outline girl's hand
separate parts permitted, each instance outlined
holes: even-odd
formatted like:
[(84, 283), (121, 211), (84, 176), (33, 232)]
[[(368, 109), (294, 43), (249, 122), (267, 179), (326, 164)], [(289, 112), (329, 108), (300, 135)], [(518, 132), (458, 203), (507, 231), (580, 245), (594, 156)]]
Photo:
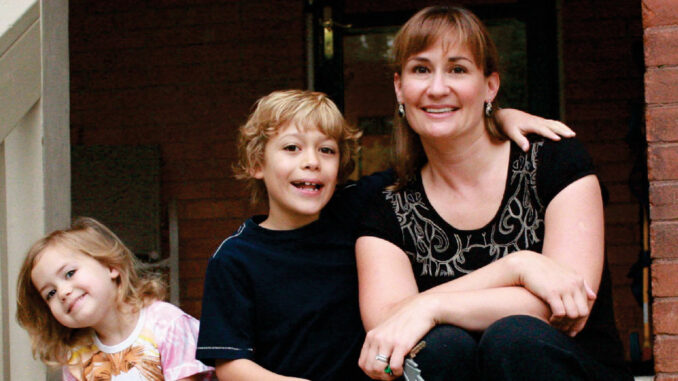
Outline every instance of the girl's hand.
[(526, 152), (529, 148), (529, 141), (525, 136), (531, 133), (535, 133), (552, 140), (559, 141), (561, 136), (566, 137), (572, 137), (576, 135), (572, 130), (560, 121), (542, 118), (516, 109), (501, 109), (496, 111), (496, 117), (500, 125), (503, 132), (522, 149)]
[[(412, 297), (405, 303), (389, 318), (367, 333), (359, 360), (359, 365), (366, 374), (373, 379), (384, 380), (392, 380), (403, 375), (404, 358), (423, 336), (435, 326), (435, 321), (433, 317), (433, 306), (435, 302), (430, 295), (419, 294)], [(388, 357), (389, 363), (377, 359), (378, 355)], [(392, 373), (388, 374), (384, 371), (388, 365)]]
[(548, 304), (552, 313), (549, 321), (552, 326), (573, 337), (583, 329), (590, 312), (589, 301), (594, 301), (597, 296), (581, 275), (544, 255), (526, 251), (514, 254), (519, 254), (517, 268), (520, 284)]

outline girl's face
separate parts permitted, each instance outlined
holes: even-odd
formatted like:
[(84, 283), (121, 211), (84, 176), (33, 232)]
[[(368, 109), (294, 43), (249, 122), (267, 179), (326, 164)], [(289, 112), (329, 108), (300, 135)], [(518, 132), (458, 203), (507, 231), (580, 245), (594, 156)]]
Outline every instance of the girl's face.
[(118, 270), (104, 266), (94, 258), (62, 245), (51, 245), (42, 251), (37, 257), (31, 272), (31, 277), (33, 284), (48, 305), (53, 315), (59, 323), (69, 328), (80, 328), (91, 327), (95, 329), (115, 307), (117, 292), (117, 285), (116, 280), (119, 276)]
[(494, 100), (499, 87), (499, 75), (494, 73), (486, 77), (466, 45), (459, 43), (445, 43), (441, 39), (425, 50), (410, 56), (402, 66), (402, 73), (394, 75), (394, 85), (398, 101), (405, 105), (407, 121), (413, 130), (424, 140), (458, 136), (468, 131), (483, 131), (484, 127), (483, 119), (484, 103)]

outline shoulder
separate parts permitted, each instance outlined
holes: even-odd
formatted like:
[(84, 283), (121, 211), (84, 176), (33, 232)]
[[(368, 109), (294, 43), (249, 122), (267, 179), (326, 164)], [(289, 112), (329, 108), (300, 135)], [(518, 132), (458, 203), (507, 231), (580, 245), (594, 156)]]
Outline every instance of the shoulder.
[(245, 247), (249, 246), (257, 241), (256, 236), (260, 234), (255, 231), (254, 232), (256, 224), (251, 217), (239, 226), (236, 231), (222, 241), (215, 251), (213, 255), (210, 259), (210, 262), (215, 261), (229, 261), (239, 257)]
[(151, 325), (155, 326), (163, 322), (170, 324), (178, 319), (184, 319), (190, 321), (195, 321), (197, 324), (197, 319), (183, 311), (178, 307), (170, 303), (162, 301), (156, 301), (144, 308), (146, 309), (146, 325)]

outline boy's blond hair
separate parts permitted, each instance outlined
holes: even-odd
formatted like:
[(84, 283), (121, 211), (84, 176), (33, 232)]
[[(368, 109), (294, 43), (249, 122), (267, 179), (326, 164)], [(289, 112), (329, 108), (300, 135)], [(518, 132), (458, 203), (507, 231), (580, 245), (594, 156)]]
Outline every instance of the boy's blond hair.
[(303, 129), (316, 128), (324, 134), (336, 140), (339, 146), (340, 162), (338, 174), (338, 183), (344, 182), (353, 171), (355, 163), (355, 157), (361, 132), (348, 124), (335, 104), (324, 94), (320, 92), (297, 90), (287, 90), (283, 91), (275, 91), (261, 98), (255, 103), (254, 110), (250, 115), (247, 121), (239, 130), (238, 146), (239, 158), (233, 168), (236, 178), (246, 180), (250, 189), (253, 203), (265, 201), (267, 193), (263, 181), (253, 177), (254, 172), (264, 164), (264, 151), (266, 143), (273, 136), (283, 127), (291, 123), (295, 123), (297, 127)]
[(64, 326), (55, 319), (45, 301), (33, 284), (31, 274), (33, 268), (41, 253), (48, 248), (61, 247), (70, 249), (94, 258), (104, 266), (117, 269), (120, 275), (117, 279), (118, 294), (116, 299), (117, 307), (130, 306), (136, 311), (156, 300), (163, 300), (166, 294), (166, 286), (157, 275), (148, 274), (141, 278), (137, 271), (137, 260), (132, 253), (115, 234), (102, 224), (92, 218), (82, 217), (75, 220), (70, 229), (55, 231), (34, 243), (27, 253), (19, 274), (17, 288), (17, 319), (20, 325), (27, 330), (31, 338), (33, 355), (50, 365), (65, 365), (68, 361), (69, 352), (72, 347), (91, 342), (92, 328), (73, 329)]

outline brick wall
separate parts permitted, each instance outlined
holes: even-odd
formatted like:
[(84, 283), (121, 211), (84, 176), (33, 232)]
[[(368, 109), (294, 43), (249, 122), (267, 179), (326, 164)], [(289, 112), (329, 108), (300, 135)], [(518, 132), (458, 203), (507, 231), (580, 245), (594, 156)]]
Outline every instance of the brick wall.
[[(161, 146), (163, 206), (171, 199), (178, 199), (180, 239), (181, 294), (182, 308), (199, 317), (203, 275), (208, 258), (223, 238), (230, 234), (241, 221), (253, 213), (241, 184), (231, 178), (230, 166), (235, 154), (235, 129), (243, 121), (255, 99), (277, 88), (305, 87), (305, 39), (303, 2), (290, 0), (242, 1), (193, 0), (133, 1), (70, 0), (71, 117), (72, 144), (156, 144)], [(642, 332), (642, 313), (630, 294), (627, 273), (641, 248), (640, 206), (627, 185), (634, 156), (625, 141), (630, 125), (642, 124), (643, 74), (641, 10), (639, 0), (570, 0), (562, 2), (562, 41), (565, 82), (564, 101), (566, 118), (592, 153), (601, 177), (611, 194), (607, 212), (607, 248), (614, 282), (615, 310), (623, 341), (627, 345), (630, 331)], [(407, 0), (369, 1), (345, 0), (347, 12), (359, 13), (417, 9), (427, 2)], [(676, 107), (650, 109), (653, 120), (675, 124)], [(676, 200), (678, 189), (660, 181), (653, 192), (665, 191), (667, 200)], [(667, 225), (662, 234), (655, 223), (652, 234), (673, 243), (677, 240)], [(675, 204), (660, 206), (655, 203), (653, 213), (675, 214), (678, 208)], [(673, 132), (656, 131), (653, 140), (675, 140), (678, 135), (674, 127)], [(468, 4), (514, 3), (509, 0), (464, 1)], [(668, 246), (652, 248), (656, 255), (670, 256)]]
[[(643, 72), (641, 6), (638, 0), (575, 0), (562, 2), (562, 47), (564, 75), (564, 101), (566, 122), (576, 130), (578, 136), (586, 145), (594, 160), (600, 179), (609, 192), (609, 202), (605, 209), (607, 258), (612, 278), (616, 323), (629, 358), (629, 334), (636, 331), (643, 341), (642, 311), (632, 294), (627, 274), (642, 248), (642, 211), (638, 196), (646, 198), (646, 190), (641, 181), (646, 175), (636, 170), (645, 166), (642, 105), (643, 99)], [(632, 188), (628, 185), (633, 177), (635, 183)], [(626, 141), (632, 142), (637, 149), (633, 149)], [(634, 163), (640, 167), (634, 170)]]
[(648, 172), (650, 183), (650, 198), (652, 269), (652, 283), (654, 300), (653, 317), (655, 340), (654, 354), (657, 380), (678, 380), (678, 277), (678, 205), (678, 2), (667, 0), (642, 0), (646, 71), (645, 78), (645, 89), (648, 153)]
[(180, 237), (180, 290), (182, 307), (194, 316), (199, 316), (204, 274), (208, 258), (222, 240), (233, 232), (244, 219), (253, 213), (242, 185), (232, 178), (230, 167), (236, 152), (234, 139), (237, 126), (243, 122), (255, 100), (275, 89), (305, 87), (304, 19), (302, 1), (230, 1), (202, 0), (128, 1), (71, 0), (70, 5), (71, 117), (72, 144), (153, 144), (161, 146), (162, 166), (161, 190), (164, 209), (169, 199), (177, 199)]

